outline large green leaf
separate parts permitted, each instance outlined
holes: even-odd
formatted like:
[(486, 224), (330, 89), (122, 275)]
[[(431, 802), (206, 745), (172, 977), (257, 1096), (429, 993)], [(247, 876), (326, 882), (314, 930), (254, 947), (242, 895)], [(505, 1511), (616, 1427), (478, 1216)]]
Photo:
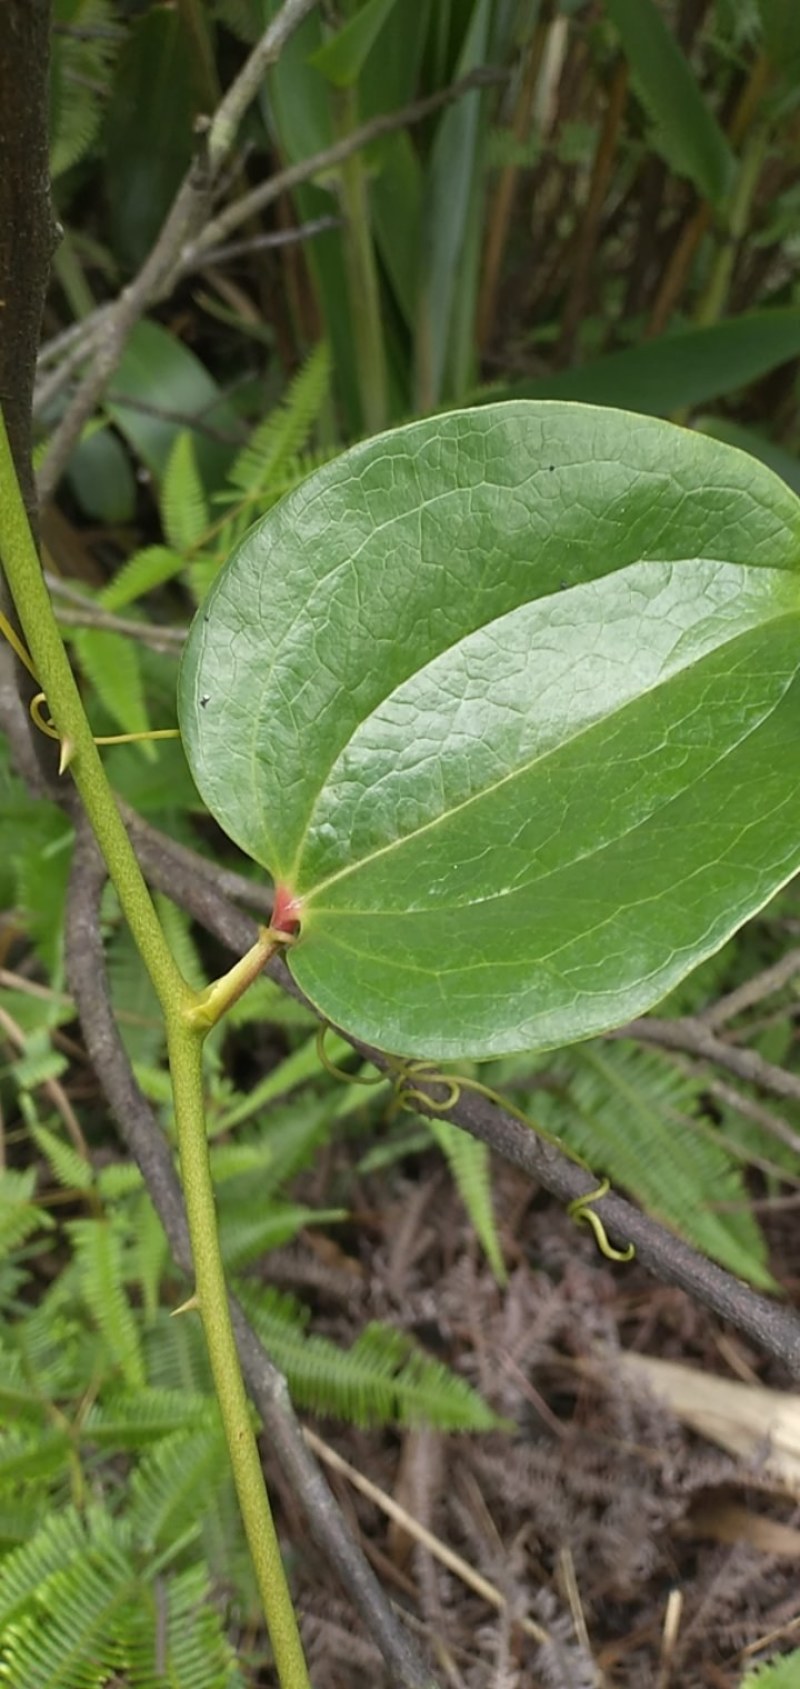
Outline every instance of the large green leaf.
[(248, 534), (218, 578), (189, 635), (178, 694), (185, 750), (201, 794), (226, 831), (275, 876), (282, 899), (297, 898), (301, 937), (288, 954), (294, 976), (327, 1017), (385, 1048), (440, 1058), (558, 1045), (620, 1023), (656, 1002), (800, 866), (800, 793), (796, 776), (800, 728), (800, 502), (767, 468), (736, 450), (653, 419), (574, 405), (521, 402), (427, 419), (358, 446), (296, 488)]

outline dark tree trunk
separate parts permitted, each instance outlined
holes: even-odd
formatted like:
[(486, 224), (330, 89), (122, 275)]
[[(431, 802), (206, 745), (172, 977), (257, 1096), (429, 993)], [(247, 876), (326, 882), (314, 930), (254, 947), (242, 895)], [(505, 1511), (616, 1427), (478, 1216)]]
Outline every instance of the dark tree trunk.
[[(36, 533), (36, 499), (32, 465), (32, 397), (43, 308), (56, 232), (49, 189), (48, 128), (48, 79), (50, 0), (2, 0), (0, 7), (0, 399), (19, 480), (32, 525)], [(0, 701), (4, 725), (11, 728), (16, 761), (30, 779), (38, 766), (39, 782), (53, 776), (53, 746), (25, 720), (28, 701), (35, 688), (5, 642), (0, 642)], [(4, 580), (0, 579), (0, 608), (15, 623)]]
[(30, 514), (36, 512), (31, 464), (31, 405), (42, 314), (55, 236), (49, 186), (48, 147), (48, 94), (49, 0), (4, 0), (0, 17), (0, 395), (17, 470)]

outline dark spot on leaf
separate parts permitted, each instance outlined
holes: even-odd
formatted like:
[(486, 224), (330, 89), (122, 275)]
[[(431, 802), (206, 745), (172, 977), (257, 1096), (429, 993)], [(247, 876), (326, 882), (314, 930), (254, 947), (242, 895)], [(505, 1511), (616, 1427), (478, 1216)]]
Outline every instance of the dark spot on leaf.
[(210, 700), (208, 695), (204, 695), (199, 700), (201, 708), (205, 708)]
[(204, 623), (209, 623), (210, 619), (210, 615), (207, 611), (203, 616)]
[(569, 590), (569, 582), (562, 580), (559, 584), (559, 591)]
[(552, 464), (548, 466), (549, 473), (550, 471), (551, 473), (555, 471), (555, 465)]

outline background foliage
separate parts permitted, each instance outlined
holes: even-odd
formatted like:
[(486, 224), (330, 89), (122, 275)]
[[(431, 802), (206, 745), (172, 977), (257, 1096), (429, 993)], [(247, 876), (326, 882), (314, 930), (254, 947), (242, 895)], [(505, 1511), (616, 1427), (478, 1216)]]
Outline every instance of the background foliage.
[[(480, 69), (481, 85), (410, 118), (232, 226), (133, 335), (103, 403), (87, 426), (42, 532), (53, 591), (96, 732), (171, 726), (183, 630), (238, 536), (312, 468), (364, 434), (435, 408), (511, 395), (584, 399), (665, 415), (756, 454), (798, 490), (800, 24), (785, 0), (343, 0), (314, 14), (292, 40), (251, 112), (222, 213), (275, 169), (311, 158), (370, 120), (440, 94)], [(3, 1171), (0, 1177), (0, 1545), (5, 1556), (0, 1618), (0, 1673), (19, 1689), (120, 1682), (187, 1689), (269, 1682), (200, 1346), (190, 1317), (169, 1317), (182, 1293), (146, 1192), (119, 1154), (76, 1035), (63, 969), (63, 910), (72, 839), (63, 815), (31, 800), (4, 760), (0, 820)], [(452, 1345), (445, 1364), (398, 1314), (332, 1335), (317, 1287), (289, 1296), (270, 1281), (291, 1246), (318, 1262), (368, 1261), (363, 1190), (405, 1193), (443, 1157), (498, 1285), (513, 1271), (486, 1150), (451, 1127), (396, 1113), (388, 1086), (339, 1085), (321, 1063), (311, 1020), (262, 981), (209, 1042), (207, 1084), (225, 1255), (249, 1312), (302, 1408), (357, 1424), (483, 1432), (508, 1422), (508, 1405)], [(271, 11), (269, 0), (184, 0), (173, 6), (112, 0), (54, 0), (51, 170), (63, 238), (56, 254), (36, 410), (43, 447), (78, 374), (67, 337), (130, 280), (151, 247), (193, 150), (196, 119), (211, 108)], [(480, 1073), (661, 1219), (751, 1283), (771, 1288), (783, 1275), (754, 1202), (797, 1191), (798, 1106), (787, 1101), (776, 1138), (752, 1089), (710, 1086), (707, 1071), (638, 1044), (593, 1042), (572, 1051), (495, 1063)], [(110, 750), (106, 765), (118, 794), (173, 836), (232, 867), (232, 855), (206, 820), (176, 744)], [(109, 894), (104, 912), (114, 1004), (138, 1078), (171, 1133), (160, 1020), (139, 960)], [(664, 1005), (664, 1015), (693, 1015), (778, 957), (800, 919), (793, 886)], [(737, 1037), (773, 1062), (793, 1066), (797, 987), (786, 985), (769, 1014), (756, 1009), (737, 1021)], [(175, 907), (162, 908), (187, 976), (220, 960)], [(791, 1681), (791, 1663), (753, 1681)], [(738, 1682), (740, 1642), (725, 1657)]]

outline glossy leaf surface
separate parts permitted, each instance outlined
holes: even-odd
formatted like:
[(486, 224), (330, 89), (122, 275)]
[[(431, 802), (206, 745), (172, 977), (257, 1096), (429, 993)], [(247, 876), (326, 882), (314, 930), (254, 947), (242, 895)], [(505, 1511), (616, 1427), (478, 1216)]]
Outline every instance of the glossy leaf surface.
[(226, 831), (300, 903), (301, 933), (288, 958), (299, 984), (330, 1019), (386, 1049), (441, 1058), (555, 1046), (620, 1023), (654, 1004), (800, 866), (800, 501), (763, 465), (726, 446), (652, 419), (575, 405), (518, 402), (428, 419), (360, 445), (314, 475), (252, 529), (219, 577), (189, 634), (178, 700), (186, 753), (201, 794)]

